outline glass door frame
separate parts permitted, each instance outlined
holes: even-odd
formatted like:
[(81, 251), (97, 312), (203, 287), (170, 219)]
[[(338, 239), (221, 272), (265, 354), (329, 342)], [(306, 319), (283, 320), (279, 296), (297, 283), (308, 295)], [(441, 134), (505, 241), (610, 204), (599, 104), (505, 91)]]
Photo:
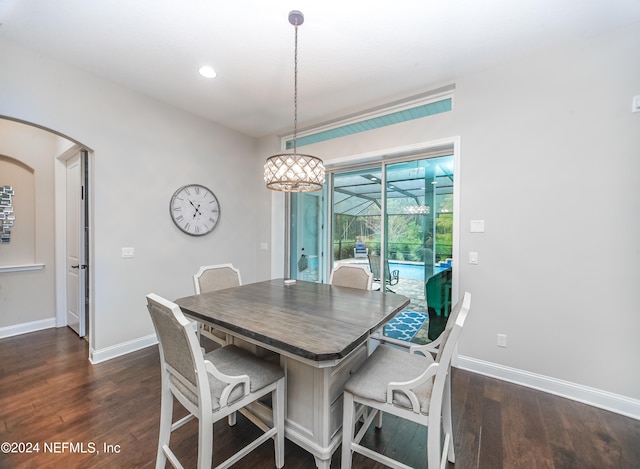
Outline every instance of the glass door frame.
[[(339, 163), (326, 162), (327, 174), (327, 180), (324, 190), (326, 190), (324, 207), (333, 207), (333, 177), (335, 173), (379, 166), (383, 169), (388, 165), (402, 162), (448, 155), (453, 155), (454, 175), (453, 203), (454, 209), (452, 250), (453, 254), (452, 297), (452, 302), (457, 302), (459, 289), (459, 278), (461, 258), (460, 253), (460, 182), (461, 178), (460, 163), (460, 137), (456, 136), (435, 141), (425, 142), (373, 152), (349, 158), (341, 158)], [(324, 224), (322, 231), (325, 252), (323, 274), (319, 281), (326, 283), (333, 263), (332, 236), (327, 234), (333, 232), (333, 222), (331, 214), (325, 209), (323, 214), (324, 218)], [(290, 198), (291, 194), (286, 193), (284, 206), (285, 220), (284, 232), (285, 248), (284, 270), (287, 277), (291, 276), (290, 267), (291, 263), (290, 240)], [(387, 186), (386, 181), (385, 171), (381, 171), (384, 177), (383, 187)], [(381, 247), (385, 246), (386, 239), (381, 239)], [(386, 204), (384, 196), (381, 202)], [(386, 205), (381, 208), (386, 212)], [(381, 233), (382, 238), (387, 233)]]

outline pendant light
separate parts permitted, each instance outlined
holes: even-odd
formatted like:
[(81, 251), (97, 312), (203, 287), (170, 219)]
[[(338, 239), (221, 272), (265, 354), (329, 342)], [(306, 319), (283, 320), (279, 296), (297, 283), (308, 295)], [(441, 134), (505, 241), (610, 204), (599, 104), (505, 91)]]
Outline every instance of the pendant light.
[(322, 160), (314, 156), (297, 153), (297, 113), (298, 39), (298, 26), (304, 22), (304, 16), (300, 11), (294, 10), (289, 13), (289, 21), (295, 28), (294, 71), (294, 120), (293, 153), (283, 153), (274, 155), (267, 158), (264, 170), (264, 179), (268, 189), (286, 192), (310, 192), (322, 189), (325, 179), (325, 170)]

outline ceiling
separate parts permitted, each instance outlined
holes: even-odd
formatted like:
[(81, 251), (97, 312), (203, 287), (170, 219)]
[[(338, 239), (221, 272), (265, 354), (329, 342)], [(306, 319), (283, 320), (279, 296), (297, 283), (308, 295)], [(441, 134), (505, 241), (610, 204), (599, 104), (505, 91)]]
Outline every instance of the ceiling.
[[(299, 28), (299, 75), (298, 118), (301, 125), (317, 123), (417, 94), (454, 82), (456, 77), (550, 47), (555, 47), (640, 22), (640, 0), (403, 0), (375, 3), (339, 0), (90, 0), (0, 0), (0, 36), (45, 56), (55, 58), (86, 71), (254, 137), (288, 132), (293, 126), (293, 60), (294, 28), (288, 22), (289, 10), (301, 10), (306, 20)], [(218, 77), (207, 81), (196, 72), (204, 63), (215, 67)]]

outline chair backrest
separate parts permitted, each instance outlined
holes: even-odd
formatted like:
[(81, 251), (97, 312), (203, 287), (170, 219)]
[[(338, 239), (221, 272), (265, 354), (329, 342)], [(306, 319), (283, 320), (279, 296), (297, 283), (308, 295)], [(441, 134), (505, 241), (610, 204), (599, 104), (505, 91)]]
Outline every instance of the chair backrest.
[(175, 384), (179, 384), (201, 399), (210, 393), (198, 391), (208, 388), (206, 369), (196, 334), (190, 322), (184, 315), (177, 305), (151, 292), (147, 297), (147, 306), (155, 328), (159, 344), (163, 378)]
[(435, 362), (442, 363), (446, 362), (449, 367), (449, 365), (460, 334), (466, 320), (470, 308), (471, 294), (465, 291), (463, 298), (458, 301), (452, 310), (444, 330), (441, 335), (442, 341), (435, 358)]
[[(379, 281), (383, 278), (380, 275), (380, 255), (368, 255), (370, 269), (373, 274), (374, 280)], [(387, 283), (397, 283), (397, 279), (393, 278), (391, 274), (388, 260), (385, 260), (384, 265), (384, 281)], [(394, 273), (398, 273), (395, 270)]]
[(380, 256), (376, 255), (370, 255), (368, 256), (369, 262), (369, 266), (375, 280), (378, 281), (381, 279), (380, 272)]
[(231, 264), (221, 264), (215, 265), (202, 266), (193, 277), (195, 292), (197, 294), (220, 290), (239, 286), (242, 284), (239, 270)]
[(372, 285), (373, 278), (373, 274), (364, 266), (353, 264), (340, 264), (333, 269), (330, 276), (330, 284), (338, 286), (370, 290)]
[(366, 251), (366, 246), (364, 242), (356, 242), (355, 245), (355, 252), (360, 253), (365, 253)]

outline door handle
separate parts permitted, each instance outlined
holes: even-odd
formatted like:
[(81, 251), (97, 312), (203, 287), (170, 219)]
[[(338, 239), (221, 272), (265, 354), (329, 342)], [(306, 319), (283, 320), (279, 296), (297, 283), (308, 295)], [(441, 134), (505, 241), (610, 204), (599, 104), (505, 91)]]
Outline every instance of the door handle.
[(79, 265), (72, 265), (71, 268), (76, 269), (80, 268), (79, 267)]
[(83, 266), (77, 265), (72, 265), (71, 268), (76, 269), (80, 268), (82, 269), (86, 269), (87, 267), (87, 265), (81, 265)]

